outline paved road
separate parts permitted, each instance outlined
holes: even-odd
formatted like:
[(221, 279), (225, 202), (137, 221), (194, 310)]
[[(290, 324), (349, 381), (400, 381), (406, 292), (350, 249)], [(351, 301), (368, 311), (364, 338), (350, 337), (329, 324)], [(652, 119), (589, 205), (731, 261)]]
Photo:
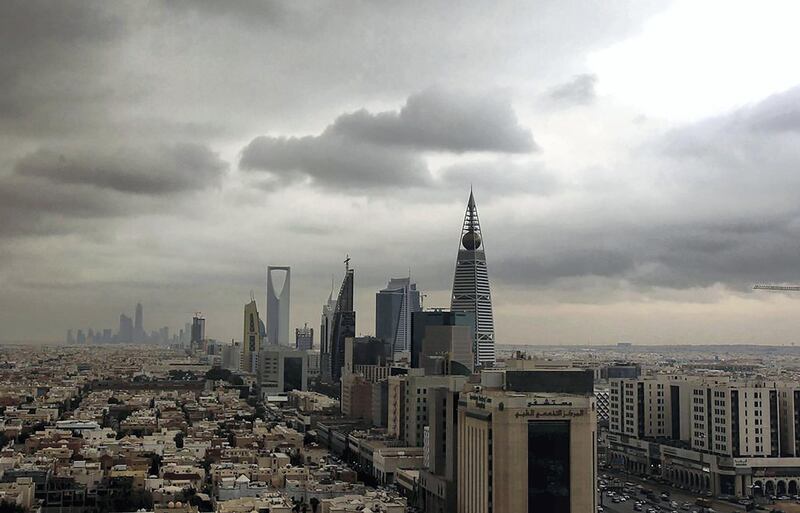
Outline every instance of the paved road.
[[(671, 487), (670, 486), (642, 480), (637, 477), (607, 470), (603, 470), (599, 474), (606, 474), (612, 478), (618, 478), (623, 482), (632, 482), (636, 484), (641, 484), (645, 487), (652, 490), (660, 495), (662, 491), (669, 490), (671, 499), (677, 502), (680, 507), (685, 501), (693, 505), (689, 511), (700, 510), (700, 507), (694, 506), (697, 495), (694, 495), (689, 492)], [(640, 495), (624, 503), (613, 504), (607, 496), (604, 500), (605, 510), (614, 513), (628, 513), (633, 512), (634, 501), (644, 498)], [(740, 506), (736, 506), (724, 501), (713, 501), (713, 509), (719, 513), (742, 513), (745, 509)], [(663, 511), (671, 511), (667, 502), (660, 502)], [(679, 508), (678, 511), (682, 513), (686, 511)]]

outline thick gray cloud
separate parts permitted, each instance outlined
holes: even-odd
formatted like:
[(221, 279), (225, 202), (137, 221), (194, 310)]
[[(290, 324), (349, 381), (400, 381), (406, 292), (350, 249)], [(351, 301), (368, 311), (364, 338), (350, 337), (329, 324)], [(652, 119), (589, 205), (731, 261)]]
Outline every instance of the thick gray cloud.
[(460, 153), (481, 151), (519, 153), (531, 152), (537, 149), (530, 130), (520, 125), (507, 97), (490, 94), (479, 95), (445, 91), (440, 89), (431, 89), (411, 95), (399, 112), (384, 112), (373, 114), (365, 110), (341, 116), (325, 131), (380, 145), (393, 146), (406, 146), (423, 150), (434, 150)]
[(560, 104), (571, 105), (585, 105), (593, 103), (596, 98), (595, 86), (597, 81), (596, 75), (592, 74), (581, 74), (574, 77), (571, 81), (557, 86), (550, 91), (549, 98)]
[(117, 94), (111, 85), (104, 83), (102, 71), (107, 58), (107, 49), (125, 30), (125, 22), (106, 2), (85, 2), (69, 0), (55, 3), (36, 0), (10, 1), (0, 3), (0, 89), (0, 132), (16, 136), (27, 134), (41, 135), (59, 128), (73, 128), (79, 123), (86, 125), (87, 119), (108, 117), (102, 103)]
[(495, 152), (529, 152), (536, 148), (530, 131), (520, 126), (508, 100), (490, 95), (466, 95), (438, 90), (428, 90), (411, 96), (400, 112), (384, 112), (372, 114), (363, 109), (354, 113), (341, 115), (318, 136), (292, 137), (258, 136), (242, 150), (240, 168), (249, 171), (266, 171), (279, 182), (288, 183), (307, 180), (316, 185), (338, 188), (371, 188), (383, 186), (428, 186), (433, 180), (421, 153), (428, 150), (455, 153), (488, 151)]
[(412, 152), (387, 148), (326, 132), (319, 136), (295, 137), (279, 137), (259, 136), (249, 143), (242, 151), (239, 167), (248, 171), (264, 170), (281, 185), (301, 181), (309, 181), (315, 185), (337, 188), (355, 188), (360, 189), (400, 185), (425, 185), (431, 178), (425, 162)]
[[(92, 231), (97, 228), (92, 221), (119, 218), (136, 213), (149, 213), (167, 210), (176, 203), (182, 193), (190, 193), (219, 185), (228, 165), (206, 146), (198, 144), (178, 144), (138, 147), (122, 147), (112, 151), (102, 148), (39, 149), (21, 158), (14, 167), (14, 172), (0, 177), (0, 236), (25, 236)], [(90, 224), (81, 224), (82, 220)]]
[(15, 169), (18, 174), (23, 176), (45, 178), (56, 184), (81, 184), (135, 194), (168, 195), (178, 192), (197, 190), (219, 184), (227, 164), (206, 146), (198, 144), (177, 144), (142, 148), (124, 147), (109, 151), (105, 149), (96, 150), (83, 148), (75, 150), (63, 150), (41, 149), (25, 156), (18, 162)]

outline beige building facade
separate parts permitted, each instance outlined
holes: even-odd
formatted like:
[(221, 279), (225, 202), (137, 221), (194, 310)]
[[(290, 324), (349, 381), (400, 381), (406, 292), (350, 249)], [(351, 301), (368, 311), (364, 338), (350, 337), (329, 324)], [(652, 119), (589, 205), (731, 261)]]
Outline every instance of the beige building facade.
[[(461, 393), (458, 410), (458, 513), (516, 512), (537, 512), (590, 513), (596, 511), (595, 483), (596, 479), (596, 411), (591, 389), (593, 378), (585, 370), (565, 370), (515, 371), (527, 376), (516, 375), (514, 381), (502, 376), (502, 385), (476, 387), (475, 391)], [(572, 377), (576, 379), (575, 386), (567, 384)]]

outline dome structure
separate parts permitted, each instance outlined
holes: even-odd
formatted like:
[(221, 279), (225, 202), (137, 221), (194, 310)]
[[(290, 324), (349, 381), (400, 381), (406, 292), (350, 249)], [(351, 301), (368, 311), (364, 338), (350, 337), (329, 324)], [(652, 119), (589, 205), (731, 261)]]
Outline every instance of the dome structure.
[(479, 233), (475, 231), (467, 231), (462, 237), (462, 244), (465, 249), (470, 250), (474, 250), (478, 249), (481, 245), (482, 241)]

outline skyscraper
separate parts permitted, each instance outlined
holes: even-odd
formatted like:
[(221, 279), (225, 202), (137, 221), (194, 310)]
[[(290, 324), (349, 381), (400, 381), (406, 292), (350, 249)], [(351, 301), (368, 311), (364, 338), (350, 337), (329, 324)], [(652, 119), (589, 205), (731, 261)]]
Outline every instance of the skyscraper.
[(205, 320), (198, 312), (193, 318), (192, 322), (191, 331), (191, 338), (190, 340), (191, 348), (194, 349), (198, 348), (201, 344), (201, 343), (205, 338)]
[(475, 316), (475, 329), (473, 333), (473, 351), (476, 365), (487, 365), (495, 362), (495, 338), (490, 288), (482, 236), (476, 205), (472, 191), (471, 190), (462, 228), (454, 276), (451, 303), (451, 311), (473, 312)]
[(311, 350), (313, 347), (313, 338), (314, 330), (305, 323), (303, 328), (296, 328), (295, 333), (295, 348), (299, 350)]
[(332, 277), (331, 290), (327, 302), (323, 305), (321, 317), (320, 332), (320, 376), (323, 382), (331, 382), (331, 356), (330, 352), (331, 344), (331, 334), (333, 323), (333, 317), (336, 307), (336, 301), (332, 297), (334, 289), (333, 279)]
[(411, 352), (410, 359), (412, 368), (424, 368), (427, 374), (460, 374), (469, 375), (474, 371), (474, 356), (472, 352), (473, 331), (474, 327), (474, 314), (470, 312), (454, 312), (439, 310), (432, 311), (414, 312), (412, 316), (411, 339)]
[(241, 364), (241, 370), (245, 372), (256, 372), (261, 337), (260, 335), (259, 316), (256, 303), (253, 297), (250, 302), (245, 305), (244, 310), (243, 337), (243, 344), (241, 354), (242, 359)]
[(140, 302), (136, 304), (134, 322), (134, 342), (143, 342), (145, 339), (145, 333), (143, 325), (143, 307)]
[(131, 318), (123, 314), (120, 315), (118, 338), (118, 343), (131, 343), (133, 340), (133, 322)]
[(330, 352), (331, 366), (331, 380), (334, 384), (340, 380), (344, 363), (346, 337), (355, 337), (355, 328), (356, 314), (353, 308), (354, 284), (354, 271), (349, 268), (349, 257), (348, 257), (345, 277), (342, 283), (337, 300), (332, 324)]
[(410, 347), (411, 317), (412, 313), (420, 310), (420, 295), (415, 283), (411, 283), (410, 277), (406, 278), (394, 278), (390, 280), (386, 288), (376, 293), (376, 337), (381, 338), (391, 343), (394, 352), (409, 351)]
[[(290, 267), (286, 266), (267, 266), (267, 301), (266, 305), (267, 317), (267, 335), (268, 343), (272, 345), (278, 344), (287, 346), (291, 344), (289, 336), (290, 310), (290, 280), (291, 276)], [(277, 285), (280, 290), (275, 290)]]

